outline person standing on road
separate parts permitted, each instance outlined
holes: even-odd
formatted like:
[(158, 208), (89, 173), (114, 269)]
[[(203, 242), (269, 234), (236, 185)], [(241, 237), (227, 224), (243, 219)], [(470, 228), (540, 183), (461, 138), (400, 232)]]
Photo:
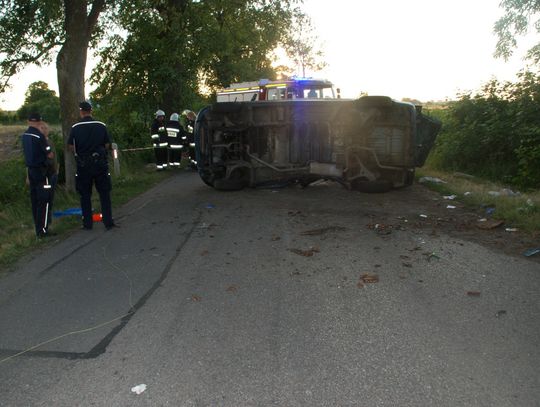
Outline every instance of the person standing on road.
[(196, 170), (197, 168), (197, 162), (195, 156), (195, 149), (194, 130), (196, 115), (193, 111), (187, 109), (182, 112), (184, 132), (184, 143), (186, 147), (185, 149), (189, 160), (189, 168)]
[(168, 136), (165, 124), (165, 112), (162, 110), (157, 110), (155, 114), (155, 118), (151, 126), (151, 136), (156, 159), (156, 169), (159, 171), (166, 169), (168, 165), (167, 156)]
[(33, 219), (35, 227), (35, 233), (38, 238), (45, 237), (52, 235), (48, 230), (49, 224), (50, 198), (53, 187), (47, 174), (47, 161), (51, 156), (51, 149), (44, 135), (40, 130), (42, 119), (40, 113), (33, 113), (29, 115), (28, 122), (29, 127), (22, 136), (22, 143), (29, 184)]
[(179, 121), (179, 113), (174, 113), (170, 116), (170, 120), (167, 122), (166, 129), (168, 134), (169, 156), (169, 161), (170, 165), (174, 168), (179, 168), (181, 163), (182, 155), (182, 150), (183, 146), (182, 139), (183, 132), (181, 129)]
[(111, 140), (105, 124), (92, 118), (92, 108), (89, 102), (82, 102), (79, 104), (81, 121), (73, 125), (67, 143), (69, 148), (74, 154), (77, 163), (76, 188), (80, 195), (82, 213), (83, 229), (90, 230), (93, 225), (91, 196), (94, 183), (99, 194), (103, 223), (108, 231), (117, 225), (113, 222), (110, 192), (112, 187), (108, 164), (108, 152), (111, 148)]

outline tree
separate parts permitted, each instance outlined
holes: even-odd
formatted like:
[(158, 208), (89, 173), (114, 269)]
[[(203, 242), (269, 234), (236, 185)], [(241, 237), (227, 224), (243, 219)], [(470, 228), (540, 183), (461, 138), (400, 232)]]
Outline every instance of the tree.
[[(29, 64), (41, 65), (50, 63), (55, 55), (59, 90), (63, 136), (65, 142), (72, 124), (78, 120), (78, 102), (84, 100), (85, 69), (88, 49), (92, 41), (96, 40), (100, 33), (98, 22), (99, 16), (105, 10), (106, 0), (0, 0), (0, 92), (4, 91), (9, 83), (9, 79)], [(69, 190), (74, 190), (74, 177), (75, 167), (71, 154), (65, 154), (66, 185)]]
[[(505, 9), (505, 14), (494, 24), (494, 31), (498, 37), (498, 41), (496, 47), (495, 56), (504, 58), (506, 60), (513, 54), (513, 50), (517, 47), (517, 43), (516, 36), (521, 36), (527, 34), (531, 26), (535, 27), (537, 33), (540, 33), (540, 1), (536, 0), (502, 0), (500, 6)], [(540, 42), (527, 51), (527, 58), (537, 64), (540, 62)]]
[(314, 71), (319, 71), (325, 68), (327, 64), (324, 60), (324, 54), (317, 43), (317, 37), (314, 32), (314, 29), (310, 17), (296, 10), (292, 23), (289, 28), (289, 34), (283, 44), (283, 46), (289, 58), (302, 72), (302, 76), (306, 77), (306, 70)]
[(19, 119), (25, 120), (30, 112), (39, 112), (45, 120), (54, 123), (58, 123), (60, 120), (60, 103), (55, 91), (48, 88), (48, 84), (42, 81), (38, 81), (30, 84), (26, 93), (24, 103), (17, 112)]

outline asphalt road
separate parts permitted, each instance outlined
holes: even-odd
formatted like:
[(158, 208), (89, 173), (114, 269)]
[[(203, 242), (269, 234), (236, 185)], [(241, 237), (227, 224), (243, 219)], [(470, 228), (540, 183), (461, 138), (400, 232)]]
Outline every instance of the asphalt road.
[[(421, 186), (375, 195), (347, 191), (337, 184), (325, 183), (310, 187), (217, 192), (204, 185), (195, 173), (181, 172), (114, 213), (122, 227), (106, 233), (100, 226), (90, 232), (80, 231), (25, 260), (0, 283), (0, 406), (499, 406), (540, 406), (540, 261), (506, 253), (512, 246), (508, 236), (467, 227), (473, 215), (460, 208), (449, 210), (441, 200)], [(147, 389), (138, 396), (131, 388), (144, 383)]]

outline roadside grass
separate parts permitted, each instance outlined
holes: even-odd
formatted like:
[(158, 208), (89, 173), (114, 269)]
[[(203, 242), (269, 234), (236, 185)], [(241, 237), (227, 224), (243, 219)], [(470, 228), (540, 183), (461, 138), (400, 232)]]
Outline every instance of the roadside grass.
[(426, 182), (422, 184), (444, 195), (457, 195), (455, 200), (465, 204), (468, 208), (476, 209), (481, 217), (489, 217), (506, 222), (504, 227), (515, 228), (535, 236), (540, 235), (540, 191), (534, 191), (523, 193), (500, 184), (483, 180), (479, 178), (460, 173), (448, 173), (425, 167), (416, 171), (417, 180), (423, 177), (435, 177), (447, 182), (443, 183)]
[[(26, 254), (37, 248), (44, 247), (51, 242), (64, 237), (81, 226), (80, 216), (65, 216), (53, 219), (50, 229), (57, 235), (53, 237), (39, 240), (35, 237), (28, 187), (22, 193), (12, 194), (9, 200), (5, 198), (0, 204), (0, 277), (18, 260)], [(122, 158), (121, 174), (115, 177), (111, 169), (113, 188), (111, 195), (114, 216), (114, 208), (118, 207), (171, 175), (171, 172), (158, 172), (148, 167), (146, 161), (136, 156)], [(63, 185), (57, 185), (52, 211), (60, 211), (70, 208), (80, 208), (78, 193), (68, 193)], [(0, 162), (0, 173), (7, 166), (12, 172), (15, 165), (23, 175), (26, 169), (21, 161)], [(92, 197), (94, 208), (99, 209), (99, 196), (95, 190)]]

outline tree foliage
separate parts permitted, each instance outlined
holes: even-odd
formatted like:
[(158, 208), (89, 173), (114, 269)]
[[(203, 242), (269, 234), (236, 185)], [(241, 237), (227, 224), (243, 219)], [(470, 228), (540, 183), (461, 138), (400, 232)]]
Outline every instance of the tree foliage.
[(296, 0), (281, 1), (275, 0), (161, 0), (127, 0), (120, 3), (112, 16), (112, 21), (117, 28), (116, 33), (100, 51), (101, 62), (95, 70), (91, 79), (98, 87), (92, 95), (116, 136), (121, 138), (124, 143), (135, 145), (148, 144), (147, 128), (155, 110), (161, 107), (168, 115), (186, 109), (197, 110), (208, 102), (201, 86), (209, 93), (232, 82), (276, 77), (272, 66), (271, 51), (287, 36)]
[(26, 120), (29, 113), (35, 112), (39, 112), (46, 121), (53, 123), (58, 123), (60, 120), (60, 101), (54, 90), (49, 89), (48, 84), (42, 81), (38, 81), (30, 84), (25, 95), (25, 100), (22, 106), (18, 109), (17, 114), (20, 120)]
[[(513, 54), (513, 50), (517, 47), (517, 36), (522, 36), (528, 33), (532, 26), (540, 34), (540, 1), (536, 0), (502, 0), (500, 6), (505, 10), (505, 14), (495, 23), (494, 30), (498, 37), (498, 41), (496, 47), (495, 56), (507, 59)], [(537, 64), (540, 62), (540, 42), (527, 51), (527, 58)]]
[(540, 73), (525, 71), (518, 74), (518, 81), (514, 83), (492, 80), (476, 93), (465, 94), (444, 113), (444, 126), (433, 153), (432, 164), (443, 169), (464, 171), (498, 181), (504, 182), (525, 188), (540, 188), (540, 103)]

